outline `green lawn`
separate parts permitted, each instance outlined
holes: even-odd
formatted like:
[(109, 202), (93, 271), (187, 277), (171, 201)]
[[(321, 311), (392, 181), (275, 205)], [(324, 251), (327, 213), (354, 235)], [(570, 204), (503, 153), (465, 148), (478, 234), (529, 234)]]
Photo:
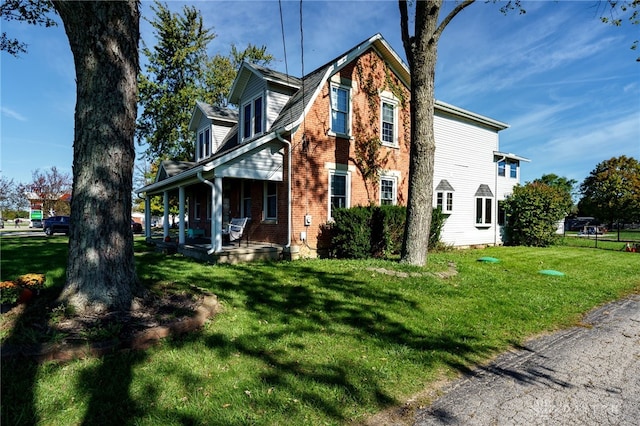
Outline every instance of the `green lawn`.
[[(175, 425), (192, 424), (257, 425), (344, 424), (363, 421), (367, 417), (386, 408), (402, 404), (440, 379), (451, 378), (536, 334), (580, 323), (581, 315), (593, 307), (640, 290), (640, 254), (562, 246), (542, 249), (511, 247), (432, 253), (427, 268), (414, 268), (387, 261), (342, 261), (316, 260), (224, 266), (204, 265), (177, 255), (167, 256), (150, 251), (137, 239), (137, 269), (142, 282), (152, 288), (171, 284), (177, 288), (193, 284), (215, 293), (225, 309), (199, 332), (168, 340), (149, 350), (63, 364), (46, 363), (39, 365), (22, 360), (2, 361), (2, 424), (44, 424), (48, 425), (95, 424)], [(57, 291), (63, 283), (67, 237), (1, 239), (3, 281), (28, 272), (46, 272), (49, 291)], [(447, 271), (449, 262), (455, 262), (458, 274), (450, 279), (437, 278), (428, 272)], [(414, 273), (404, 277), (373, 271), (371, 267)], [(565, 272), (563, 277), (538, 274), (543, 268)], [(498, 263), (477, 262), (483, 255), (498, 258)]]

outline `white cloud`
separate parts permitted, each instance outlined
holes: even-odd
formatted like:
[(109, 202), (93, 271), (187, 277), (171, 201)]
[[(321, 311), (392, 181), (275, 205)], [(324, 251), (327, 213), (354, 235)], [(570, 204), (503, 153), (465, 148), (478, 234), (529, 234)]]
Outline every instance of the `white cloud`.
[(2, 105), (1, 110), (3, 115), (7, 117), (12, 118), (19, 121), (26, 122), (27, 118), (21, 114), (7, 107), (3, 106)]

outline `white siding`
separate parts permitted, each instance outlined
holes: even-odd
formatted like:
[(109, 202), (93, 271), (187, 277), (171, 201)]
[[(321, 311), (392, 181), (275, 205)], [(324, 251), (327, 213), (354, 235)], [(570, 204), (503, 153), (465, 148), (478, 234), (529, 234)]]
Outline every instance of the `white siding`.
[[(499, 236), (496, 242), (496, 224), (497, 220), (496, 201), (492, 201), (493, 212), (491, 225), (487, 227), (477, 227), (475, 221), (475, 193), (481, 184), (487, 185), (496, 197), (496, 167), (493, 154), (498, 148), (498, 135), (496, 131), (464, 121), (436, 115), (434, 119), (434, 127), (436, 147), (433, 184), (435, 188), (442, 179), (446, 179), (454, 189), (453, 196), (453, 210), (445, 222), (441, 239), (445, 244), (459, 246), (500, 243)], [(434, 207), (436, 193), (434, 189)]]
[(242, 111), (242, 106), (247, 102), (264, 93), (266, 84), (265, 85), (265, 81), (254, 74), (249, 80), (243, 93), (240, 105), (240, 111)]
[(283, 181), (283, 153), (282, 144), (276, 141), (263, 145), (258, 149), (241, 156), (215, 169), (215, 175), (218, 177), (227, 177), (279, 181)]
[(214, 124), (212, 128), (213, 140), (213, 147), (212, 152), (216, 152), (220, 147), (222, 142), (229, 132), (231, 127), (219, 125)]
[(273, 123), (278, 117), (282, 109), (289, 99), (290, 97), (289, 95), (276, 91), (270, 90), (267, 92), (266, 107), (266, 127), (267, 131), (270, 130)]

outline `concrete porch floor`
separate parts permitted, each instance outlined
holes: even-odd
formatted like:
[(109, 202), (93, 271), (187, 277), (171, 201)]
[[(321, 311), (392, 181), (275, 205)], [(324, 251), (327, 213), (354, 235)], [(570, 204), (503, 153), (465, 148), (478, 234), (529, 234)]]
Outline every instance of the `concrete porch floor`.
[(221, 252), (208, 254), (210, 246), (210, 240), (203, 238), (187, 238), (184, 244), (178, 244), (175, 239), (171, 242), (166, 242), (160, 237), (152, 237), (146, 239), (147, 243), (155, 246), (156, 250), (168, 254), (179, 253), (192, 258), (211, 263), (229, 263), (233, 264), (261, 260), (282, 260), (284, 246), (263, 242), (254, 242), (242, 241), (239, 245), (237, 241), (230, 243), (224, 243)]

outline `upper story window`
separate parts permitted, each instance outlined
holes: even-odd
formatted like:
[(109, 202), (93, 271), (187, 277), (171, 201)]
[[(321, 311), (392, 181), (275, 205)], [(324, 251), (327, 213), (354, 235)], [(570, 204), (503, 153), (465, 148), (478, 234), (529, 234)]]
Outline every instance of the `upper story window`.
[(383, 98), (381, 102), (381, 140), (383, 145), (392, 146), (398, 146), (397, 136), (398, 132), (397, 125), (398, 118), (397, 117), (397, 102), (390, 99)]
[(196, 161), (201, 160), (210, 156), (211, 152), (211, 143), (210, 130), (211, 129), (207, 128), (202, 130), (198, 133), (198, 144), (196, 150)]
[(242, 112), (242, 119), (243, 139), (248, 139), (263, 133), (263, 100), (262, 95), (253, 99), (249, 102), (243, 105)]
[(350, 135), (349, 111), (350, 109), (350, 89), (344, 86), (331, 85), (331, 130), (334, 134), (341, 135)]
[(513, 161), (509, 163), (510, 169), (510, 177), (513, 178), (517, 178), (517, 171), (518, 163), (514, 161)]
[(509, 178), (517, 178), (518, 161), (512, 160), (503, 160), (498, 162), (498, 176), (507, 177), (507, 166), (509, 170)]
[(329, 219), (332, 219), (332, 211), (336, 208), (348, 208), (350, 203), (349, 197), (350, 179), (349, 173), (345, 171), (331, 170), (329, 174), (330, 183), (329, 188), (329, 210), (328, 215)]
[(435, 190), (436, 190), (436, 207), (441, 209), (443, 213), (453, 213), (453, 199), (454, 189), (447, 180), (442, 179), (439, 183)]

